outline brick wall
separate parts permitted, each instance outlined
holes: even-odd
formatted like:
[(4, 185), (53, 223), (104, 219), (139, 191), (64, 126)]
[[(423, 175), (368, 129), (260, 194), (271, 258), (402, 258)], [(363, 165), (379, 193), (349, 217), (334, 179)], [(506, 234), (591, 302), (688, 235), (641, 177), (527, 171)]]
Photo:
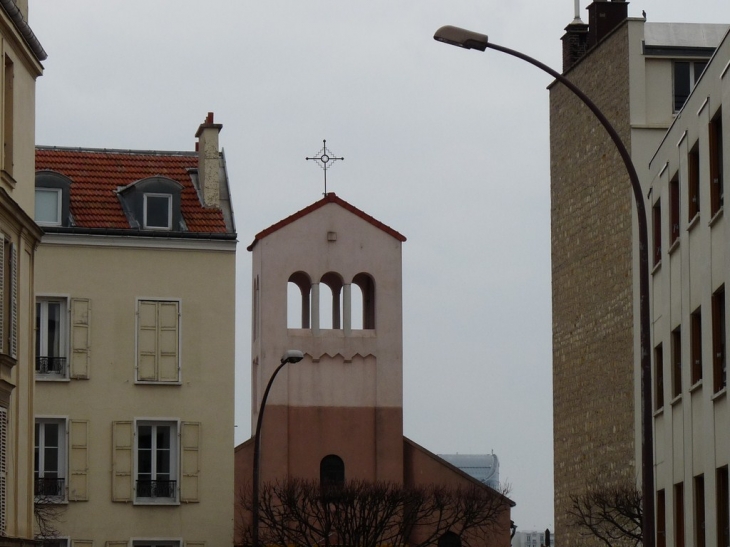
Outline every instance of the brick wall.
[[(566, 512), (571, 507), (570, 496), (584, 491), (587, 481), (598, 480), (603, 486), (635, 479), (634, 444), (633, 325), (632, 300), (632, 195), (626, 170), (610, 138), (591, 112), (563, 86), (555, 84), (550, 92), (553, 330), (555, 533), (564, 547), (597, 544), (580, 536), (578, 530), (570, 526)], [(620, 28), (586, 55), (567, 75), (594, 101), (609, 119), (630, 150), (628, 46), (628, 27), (624, 22)]]

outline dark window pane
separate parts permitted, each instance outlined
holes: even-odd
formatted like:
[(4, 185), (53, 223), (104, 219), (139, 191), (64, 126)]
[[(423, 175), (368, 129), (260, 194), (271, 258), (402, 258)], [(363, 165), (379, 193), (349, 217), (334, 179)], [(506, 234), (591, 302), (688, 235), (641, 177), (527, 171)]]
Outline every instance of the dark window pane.
[(170, 196), (158, 196), (146, 195), (146, 227), (159, 228), (170, 228), (169, 218)]
[(690, 74), (690, 62), (674, 62), (674, 107), (675, 111), (680, 110), (688, 97), (691, 89)]

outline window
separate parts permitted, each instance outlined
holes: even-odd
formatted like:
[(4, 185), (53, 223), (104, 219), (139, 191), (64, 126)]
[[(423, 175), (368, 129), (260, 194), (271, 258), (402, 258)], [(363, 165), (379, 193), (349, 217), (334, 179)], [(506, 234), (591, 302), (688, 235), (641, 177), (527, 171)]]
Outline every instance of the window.
[(695, 543), (696, 547), (705, 547), (705, 523), (706, 519), (705, 502), (705, 496), (704, 475), (699, 475), (694, 478), (694, 507), (695, 515), (694, 519), (695, 531)]
[(663, 351), (662, 346), (660, 343), (655, 349), (654, 353), (655, 357), (655, 411), (664, 407), (664, 382), (663, 359)]
[[(360, 289), (361, 296), (362, 322), (361, 324), (363, 329), (375, 329), (375, 284), (373, 279), (368, 273), (358, 273), (353, 279), (352, 283)], [(353, 302), (353, 311), (355, 306)]]
[(728, 488), (728, 467), (725, 466), (716, 470), (716, 498), (717, 540), (718, 547), (727, 547), (730, 543), (730, 517), (729, 512), (730, 506), (728, 497), (729, 493)]
[(62, 189), (35, 188), (35, 216), (34, 220), (40, 225), (62, 225)]
[(669, 220), (670, 223), (669, 230), (670, 239), (669, 244), (670, 246), (676, 242), (679, 238), (680, 210), (680, 191), (678, 175), (676, 173), (671, 180), (669, 186), (670, 211)]
[(672, 331), (671, 339), (672, 349), (672, 391), (673, 397), (679, 396), (682, 392), (682, 359), (681, 355), (682, 351), (681, 342), (681, 327), (679, 326)]
[(709, 143), (711, 195), (711, 215), (713, 216), (723, 207), (724, 193), (723, 175), (722, 130), (722, 120), (721, 113), (719, 110), (710, 123), (709, 128)]
[(675, 547), (684, 547), (685, 543), (684, 510), (684, 494), (683, 481), (674, 485), (674, 525)]
[(654, 261), (653, 263), (656, 267), (661, 261), (662, 252), (661, 243), (662, 240), (661, 235), (661, 204), (660, 200), (657, 200), (652, 209), (653, 213), (653, 253)]
[(136, 430), (135, 483), (135, 500), (139, 502), (148, 502), (152, 503), (158, 501), (175, 502), (177, 498), (177, 467), (178, 457), (177, 434), (177, 422), (138, 422)]
[(4, 82), (3, 97), (4, 101), (3, 116), (4, 120), (3, 127), (3, 170), (12, 176), (13, 172), (13, 153), (14, 131), (14, 66), (12, 60), (5, 54), (4, 63)]
[(38, 537), (41, 541), (41, 547), (69, 547), (69, 538), (48, 538)]
[(690, 334), (691, 352), (691, 380), (692, 386), (702, 380), (703, 375), (702, 364), (702, 331), (701, 308), (698, 307), (690, 316), (690, 326), (691, 330)]
[(36, 303), (36, 359), (35, 370), (37, 375), (50, 377), (63, 378), (67, 376), (66, 341), (66, 301), (59, 299), (39, 299)]
[(35, 437), (34, 494), (38, 503), (62, 501), (65, 497), (66, 485), (66, 423), (64, 419), (43, 418), (35, 420)]
[(179, 353), (179, 339), (180, 303), (176, 301), (139, 300), (137, 314), (137, 382), (179, 382), (180, 378)]
[[(287, 328), (297, 328), (306, 329), (310, 328), (310, 313), (311, 291), (312, 284), (309, 276), (305, 272), (299, 271), (292, 274), (288, 280), (288, 292), (287, 299), (288, 303), (287, 324)], [(259, 303), (256, 299), (257, 310), (259, 310)], [(255, 289), (258, 291), (258, 284)]]
[(342, 328), (343, 303), (342, 296), (343, 281), (341, 276), (334, 272), (328, 272), (321, 277), (320, 282), (320, 327), (323, 329), (333, 329), (338, 330)]
[(201, 424), (196, 422), (179, 422), (175, 420), (144, 419), (133, 421), (118, 421), (113, 423), (112, 434), (112, 502), (147, 504), (171, 504), (199, 502), (199, 483), (201, 456)]
[(320, 483), (322, 487), (336, 487), (343, 486), (345, 481), (345, 469), (343, 460), (339, 456), (333, 455), (328, 455), (323, 458), (320, 463)]
[(712, 295), (712, 332), (713, 354), (713, 388), (715, 393), (725, 388), (726, 384), (726, 361), (725, 348), (726, 344), (725, 327), (725, 303), (724, 284)]
[(168, 194), (144, 193), (144, 228), (155, 230), (172, 230), (172, 195)]
[(17, 314), (18, 308), (17, 265), (17, 247), (4, 235), (0, 234), (0, 342), (1, 352), (13, 358), (17, 358)]
[(656, 508), (657, 520), (657, 525), (656, 530), (657, 536), (656, 547), (666, 547), (666, 524), (665, 501), (665, 492), (664, 489), (657, 491), (657, 504)]
[(7, 479), (8, 440), (7, 435), (8, 419), (7, 421), (8, 412), (6, 407), (0, 407), (0, 536), (5, 535), (7, 519), (6, 487)]
[(674, 61), (674, 111), (677, 112), (682, 108), (692, 89), (698, 80), (708, 62), (706, 61)]
[(700, 180), (699, 144), (695, 143), (688, 155), (688, 222), (690, 222), (700, 213)]

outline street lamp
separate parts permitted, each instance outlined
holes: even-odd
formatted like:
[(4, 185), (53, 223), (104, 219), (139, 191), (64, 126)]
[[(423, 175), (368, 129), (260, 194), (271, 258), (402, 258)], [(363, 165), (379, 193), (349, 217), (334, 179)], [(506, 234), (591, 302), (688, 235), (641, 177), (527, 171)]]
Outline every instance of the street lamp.
[(260, 470), (260, 451), (261, 429), (265, 407), (269, 393), (275, 378), (280, 370), (289, 363), (296, 363), (302, 360), (304, 356), (303, 352), (299, 350), (287, 350), (281, 358), (280, 364), (276, 369), (269, 380), (262, 399), (259, 409), (255, 434), (254, 441), (253, 482), (253, 491), (252, 510), (253, 520), (252, 524), (253, 532), (253, 547), (258, 547), (259, 543), (259, 492)]
[(594, 103), (576, 86), (564, 76), (546, 65), (520, 52), (491, 43), (486, 35), (452, 26), (442, 26), (434, 35), (435, 40), (466, 49), (473, 49), (484, 51), (489, 48), (517, 57), (539, 68), (549, 74), (575, 94), (593, 113), (608, 133), (622, 158), (628, 173), (634, 195), (637, 214), (639, 243), (640, 311), (641, 384), (642, 448), (642, 526), (643, 546), (648, 547), (655, 547), (654, 506), (653, 441), (651, 398), (650, 320), (649, 303), (648, 231), (646, 213), (640, 182), (629, 153), (615, 129)]

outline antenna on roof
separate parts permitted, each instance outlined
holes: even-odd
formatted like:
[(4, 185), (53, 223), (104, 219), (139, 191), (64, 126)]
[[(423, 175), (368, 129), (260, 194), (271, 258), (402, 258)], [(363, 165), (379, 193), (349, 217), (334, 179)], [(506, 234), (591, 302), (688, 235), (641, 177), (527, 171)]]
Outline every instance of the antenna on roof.
[(580, 15), (580, 0), (574, 0), (575, 11), (573, 23), (582, 23), (582, 21)]
[(319, 151), (317, 156), (313, 157), (306, 157), (305, 160), (313, 160), (323, 169), (324, 173), (324, 194), (326, 197), (327, 191), (327, 181), (326, 176), (329, 166), (328, 164), (332, 163), (337, 160), (344, 160), (344, 157), (337, 157), (333, 156), (326, 146), (326, 138), (323, 142), (323, 148)]

